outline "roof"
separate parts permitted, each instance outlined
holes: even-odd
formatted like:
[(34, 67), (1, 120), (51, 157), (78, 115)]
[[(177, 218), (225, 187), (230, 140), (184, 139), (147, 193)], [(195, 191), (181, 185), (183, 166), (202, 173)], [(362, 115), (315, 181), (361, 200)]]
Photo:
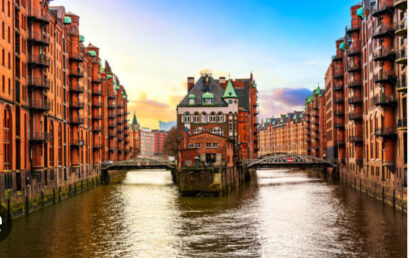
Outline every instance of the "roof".
[(237, 98), (237, 96), (232, 84), (231, 80), (229, 80), (226, 88), (223, 95), (223, 98)]
[[(201, 76), (196, 83), (189, 91), (179, 104), (178, 107), (181, 106), (191, 106), (193, 105), (189, 105), (189, 95), (194, 95), (195, 97), (195, 102), (197, 106), (201, 106), (202, 101), (201, 100), (203, 94), (206, 98), (210, 94), (213, 94), (214, 102), (213, 106), (227, 106), (227, 104), (223, 99), (222, 97), (224, 92), (223, 88), (210, 76)], [(205, 82), (206, 78), (208, 78), (208, 84), (207, 86)], [(206, 93), (210, 93), (207, 96)]]
[(245, 84), (244, 88), (239, 88), (241, 89), (236, 88), (235, 91), (237, 96), (239, 100), (239, 107), (243, 108), (247, 110), (249, 110), (249, 88), (248, 81), (245, 81), (244, 86)]
[(138, 125), (137, 119), (135, 114), (134, 114), (132, 122), (132, 125)]

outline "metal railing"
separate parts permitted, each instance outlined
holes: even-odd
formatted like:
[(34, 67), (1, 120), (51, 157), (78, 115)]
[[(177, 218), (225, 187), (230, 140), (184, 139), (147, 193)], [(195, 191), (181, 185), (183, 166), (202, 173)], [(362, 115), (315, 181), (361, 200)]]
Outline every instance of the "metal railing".
[(27, 85), (30, 86), (35, 87), (39, 87), (49, 89), (50, 87), (50, 81), (47, 79), (41, 77), (37, 77), (29, 76), (28, 78)]

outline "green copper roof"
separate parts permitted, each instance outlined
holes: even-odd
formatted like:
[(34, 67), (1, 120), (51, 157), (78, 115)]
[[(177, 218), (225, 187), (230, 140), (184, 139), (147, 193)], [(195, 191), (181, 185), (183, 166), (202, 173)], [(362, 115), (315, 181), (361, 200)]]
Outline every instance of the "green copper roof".
[(345, 44), (343, 41), (341, 44), (340, 42), (339, 48), (343, 51), (345, 51)]
[(122, 96), (122, 99), (126, 99), (126, 96)]
[(296, 120), (297, 119), (297, 115), (295, 114), (293, 118), (293, 120)]
[(232, 84), (230, 80), (229, 80), (226, 88), (223, 95), (223, 98), (237, 98), (237, 96), (235, 92)]
[(299, 116), (302, 118), (305, 116), (302, 114)]
[(107, 75), (107, 79), (111, 79), (112, 77), (112, 75)]
[(272, 123), (274, 126), (276, 122), (275, 121), (274, 119)]
[(80, 35), (79, 40), (79, 42), (84, 42), (85, 38), (83, 35)]
[(363, 7), (362, 7), (358, 9), (357, 10), (356, 12), (357, 16), (358, 16), (362, 18), (363, 20), (365, 17), (365, 12)]
[(266, 121), (266, 123), (270, 123), (270, 118), (267, 118)]
[(63, 20), (63, 23), (66, 24), (71, 24), (72, 20), (71, 21), (71, 17), (65, 16)]
[(283, 122), (283, 118), (281, 118), (280, 122), (282, 123)]
[(101, 66), (101, 60), (98, 61), (99, 66)]
[(188, 99), (195, 99), (195, 95), (193, 94), (189, 94), (188, 97)]
[(116, 86), (115, 89), (118, 90), (121, 88), (118, 86)]
[(319, 86), (315, 89), (314, 93), (316, 94), (320, 94), (321, 91)]
[(87, 52), (91, 55), (89, 56), (96, 57), (96, 51), (92, 50)]
[(203, 94), (202, 97), (202, 98), (206, 99), (204, 98), (214, 98), (214, 94), (209, 92), (207, 92)]
[(128, 98), (127, 101), (128, 104), (130, 102)]
[(253, 86), (255, 89), (257, 86), (257, 85), (254, 81)]

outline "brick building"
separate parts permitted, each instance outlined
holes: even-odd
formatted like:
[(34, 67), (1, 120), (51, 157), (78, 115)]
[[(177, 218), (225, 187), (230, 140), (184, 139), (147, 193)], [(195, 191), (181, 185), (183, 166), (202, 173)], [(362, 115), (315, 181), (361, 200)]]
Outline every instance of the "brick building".
[[(351, 25), (346, 27), (345, 35), (335, 42), (336, 52), (325, 74), (325, 92), (315, 90), (313, 95), (307, 99), (305, 109), (306, 147), (305, 151), (310, 155), (325, 158), (338, 162), (341, 180), (397, 207), (406, 210), (407, 168), (407, 58), (406, 54), (407, 34), (406, 20), (407, 0), (379, 0), (377, 1), (363, 1), (351, 7)], [(268, 128), (260, 127), (261, 154), (273, 151), (270, 145), (286, 137), (281, 134), (270, 133), (276, 140), (269, 140)]]
[(0, 18), (1, 22), (0, 53), (2, 60), (0, 72), (0, 136), (0, 185), (1, 199), (5, 188), (15, 191), (21, 191), (31, 184), (31, 190), (50, 189), (71, 184), (89, 177), (95, 176), (99, 173), (101, 161), (108, 159), (117, 160), (125, 159), (128, 151), (129, 138), (125, 134), (127, 107), (127, 97), (123, 87), (112, 93), (118, 106), (115, 110), (116, 123), (113, 128), (118, 129), (115, 136), (121, 142), (111, 156), (105, 155), (103, 146), (108, 146), (104, 138), (108, 136), (108, 126), (104, 127), (108, 112), (107, 102), (110, 77), (114, 76), (108, 65), (102, 68), (98, 48), (92, 45), (84, 46), (84, 39), (79, 30), (79, 16), (68, 12), (61, 6), (49, 6), (49, 1), (39, 0), (16, 0), (0, 2)]
[(160, 130), (152, 130), (152, 132), (154, 135), (154, 154), (157, 155), (163, 155), (164, 153), (163, 148), (165, 140), (166, 137), (168, 133), (164, 131)]
[[(233, 141), (235, 150), (234, 155), (236, 159), (243, 159), (257, 156), (257, 115), (256, 111), (257, 103), (257, 92), (256, 85), (251, 74), (249, 79), (226, 80), (223, 76), (218, 80), (214, 79), (210, 73), (202, 73), (200, 79), (195, 83), (194, 78), (189, 77), (187, 86), (188, 93), (177, 107), (177, 123), (178, 137), (181, 142), (179, 157), (179, 165), (184, 166), (188, 166), (194, 164), (194, 160), (190, 159), (192, 153), (199, 153), (193, 148), (184, 148), (182, 143), (190, 142), (189, 138), (193, 137), (197, 140), (206, 141), (206, 138), (217, 140), (218, 145), (225, 145), (227, 140)], [(206, 152), (207, 150), (206, 145), (198, 145)], [(221, 153), (219, 157), (227, 157), (225, 153)], [(217, 135), (221, 137), (210, 137), (210, 135)], [(227, 162), (224, 164), (231, 164)]]

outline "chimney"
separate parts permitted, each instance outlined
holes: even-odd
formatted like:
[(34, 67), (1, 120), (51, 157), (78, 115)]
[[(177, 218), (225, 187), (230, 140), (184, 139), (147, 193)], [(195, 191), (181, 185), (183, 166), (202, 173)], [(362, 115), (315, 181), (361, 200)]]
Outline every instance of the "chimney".
[(219, 83), (221, 86), (225, 86), (224, 85), (226, 82), (226, 77), (219, 77)]
[(194, 77), (188, 77), (187, 80), (187, 88), (188, 92), (193, 88), (194, 84)]

